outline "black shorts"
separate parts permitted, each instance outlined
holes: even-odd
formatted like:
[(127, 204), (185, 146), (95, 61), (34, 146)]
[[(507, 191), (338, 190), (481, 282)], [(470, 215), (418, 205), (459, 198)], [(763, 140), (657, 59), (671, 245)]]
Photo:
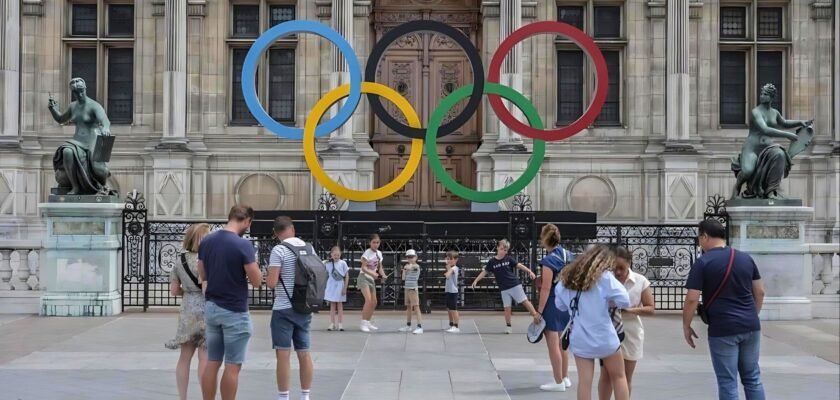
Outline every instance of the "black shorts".
[(458, 309), (458, 293), (446, 293), (446, 306), (448, 310), (453, 311), (457, 311)]

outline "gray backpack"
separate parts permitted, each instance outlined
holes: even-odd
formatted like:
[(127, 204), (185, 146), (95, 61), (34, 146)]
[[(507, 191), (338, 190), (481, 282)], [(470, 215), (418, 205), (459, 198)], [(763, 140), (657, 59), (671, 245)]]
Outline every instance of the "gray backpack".
[(323, 303), (328, 276), (326, 267), (309, 242), (302, 246), (294, 246), (286, 242), (281, 242), (281, 244), (293, 252), (296, 258), (295, 275), (293, 290), (291, 296), (281, 277), (280, 282), (295, 311), (307, 314), (319, 311)]

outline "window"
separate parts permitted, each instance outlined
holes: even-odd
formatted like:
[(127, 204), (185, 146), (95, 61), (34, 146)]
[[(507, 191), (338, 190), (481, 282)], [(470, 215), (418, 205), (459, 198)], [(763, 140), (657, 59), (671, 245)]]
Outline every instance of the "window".
[(280, 23), (292, 20), (294, 20), (295, 16), (294, 10), (294, 6), (287, 6), (271, 6), (269, 10), (269, 26), (272, 27)]
[[(623, 53), (626, 43), (622, 21), (623, 11), (621, 6), (595, 5), (594, 0), (590, 0), (583, 6), (561, 6), (557, 8), (557, 16), (558, 20), (580, 28), (593, 37), (599, 46), (607, 64), (609, 81), (607, 97), (599, 115), (593, 123), (597, 126), (621, 126), (623, 117), (622, 64)], [(585, 55), (578, 47), (561, 36), (555, 42), (556, 47), (557, 89), (557, 105), (556, 125), (567, 125), (579, 118), (590, 101), (596, 85), (593, 68)], [(592, 26), (587, 26), (583, 21), (592, 21)]]
[(133, 36), (134, 26), (134, 7), (130, 4), (110, 4), (108, 7), (108, 35), (114, 37), (128, 37)]
[[(241, 78), (243, 64), (249, 48), (260, 33), (278, 24), (295, 19), (295, 5), (270, 3), (266, 0), (260, 0), (247, 4), (231, 3), (231, 31), (228, 41), (231, 51), (231, 86), (229, 123), (233, 125), (252, 126), (258, 124), (245, 103)], [(295, 125), (295, 70), (297, 35), (289, 35), (275, 41), (259, 61), (255, 83), (258, 98), (270, 117), (279, 122), (289, 125)]]
[(594, 9), (594, 26), (595, 24), (594, 35), (597, 38), (617, 38), (621, 36), (621, 8), (617, 6), (596, 6)]
[[(131, 124), (133, 115), (134, 82), (133, 78), (134, 66), (133, 38), (134, 30), (134, 5), (124, 1), (114, 2), (99, 0), (94, 3), (70, 4), (70, 24), (69, 35), (63, 38), (69, 55), (69, 74), (68, 78), (79, 77), (85, 80), (87, 96), (102, 104), (112, 123), (117, 124)], [(99, 14), (103, 16), (103, 21), (98, 19)], [(100, 10), (104, 10), (105, 14), (100, 14)]]
[(720, 12), (720, 37), (728, 39), (745, 39), (747, 35), (746, 8), (744, 7), (721, 7)]
[(724, 127), (742, 127), (746, 125), (749, 117), (747, 110), (758, 102), (761, 87), (769, 82), (777, 88), (777, 94), (772, 106), (783, 113), (785, 103), (784, 92), (784, 76), (790, 42), (785, 39), (785, 7), (758, 7), (754, 4), (746, 4), (742, 2), (735, 6), (721, 5), (720, 10), (720, 30), (719, 87), (720, 91), (719, 102), (720, 125)]
[(773, 107), (782, 112), (784, 103), (783, 90), (783, 65), (784, 53), (779, 51), (760, 51), (757, 56), (757, 84), (756, 99), (760, 94), (761, 87), (768, 83), (772, 84), (777, 88), (777, 93), (773, 103)]
[(782, 28), (782, 9), (777, 7), (775, 8), (758, 8), (758, 22), (757, 35), (760, 40), (773, 39), (781, 39), (783, 35)]
[(745, 85), (746, 53), (741, 51), (725, 51), (720, 53), (720, 115), (721, 124), (732, 125), (743, 125), (746, 119), (745, 114), (747, 106), (745, 96), (746, 90)]
[(557, 107), (558, 123), (568, 124), (574, 121), (582, 115), (583, 111), (583, 63), (584, 59), (583, 52), (578, 50), (561, 50), (557, 52), (558, 71), (557, 84), (558, 84)]
[(599, 115), (596, 119), (596, 123), (607, 125), (618, 125), (620, 122), (620, 51), (602, 51), (608, 70), (608, 76), (609, 82), (606, 100)]
[(260, 31), (259, 24), (259, 5), (233, 5), (233, 37), (257, 37)]
[(583, 28), (584, 13), (584, 8), (579, 6), (562, 6), (558, 8), (558, 21), (566, 23), (575, 27), (581, 30), (585, 29)]
[(97, 8), (96, 4), (72, 4), (72, 23), (71, 34), (75, 36), (97, 36)]

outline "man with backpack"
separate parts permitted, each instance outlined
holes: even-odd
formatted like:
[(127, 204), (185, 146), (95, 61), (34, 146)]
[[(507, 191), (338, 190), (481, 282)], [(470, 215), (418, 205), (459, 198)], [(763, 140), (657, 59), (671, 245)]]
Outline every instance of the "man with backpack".
[(274, 220), (273, 232), (280, 243), (273, 248), (270, 258), (267, 281), (268, 287), (275, 290), (275, 298), (270, 326), (273, 346), (276, 353), (276, 374), (278, 390), (278, 400), (289, 400), (290, 374), (290, 353), (293, 347), (297, 354), (300, 366), (301, 400), (309, 400), (314, 370), (312, 359), (309, 352), (310, 346), (310, 335), (311, 313), (317, 311), (323, 302), (327, 279), (326, 268), (312, 246), (295, 236), (295, 230), (291, 218), (282, 215)]

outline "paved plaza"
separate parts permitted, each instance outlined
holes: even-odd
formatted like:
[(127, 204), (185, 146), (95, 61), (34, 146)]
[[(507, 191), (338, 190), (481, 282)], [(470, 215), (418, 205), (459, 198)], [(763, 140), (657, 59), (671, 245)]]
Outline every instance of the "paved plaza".
[[(413, 400), (417, 399), (454, 400), (508, 400), (575, 399), (575, 387), (564, 393), (541, 393), (537, 386), (552, 379), (544, 344), (528, 344), (523, 333), (529, 318), (518, 316), (514, 322), (514, 335), (504, 335), (501, 313), (464, 313), (461, 334), (446, 334), (441, 331), (448, 326), (444, 312), (436, 312), (426, 318), (426, 333), (418, 336), (396, 332), (404, 324), (402, 314), (381, 312), (376, 320), (382, 330), (371, 335), (358, 332), (358, 313), (349, 315), (346, 332), (326, 332), (327, 316), (317, 315), (314, 323), (313, 346), (316, 369), (313, 400)], [(0, 400), (102, 400), (177, 399), (173, 372), (178, 352), (166, 350), (162, 344), (174, 334), (178, 314), (170, 310), (127, 314), (114, 318), (44, 318), (32, 316), (0, 316)], [(840, 399), (840, 342), (838, 320), (816, 320), (805, 322), (764, 322), (761, 368), (769, 399)], [(634, 383), (634, 398), (647, 400), (668, 399), (694, 400), (716, 398), (715, 384), (703, 331), (697, 350), (689, 349), (683, 342), (678, 314), (665, 314), (645, 319), (646, 333), (645, 359), (638, 366)], [(253, 312), (255, 331), (240, 384), (240, 400), (275, 399), (274, 354), (270, 348), (269, 312)], [(190, 399), (200, 398), (194, 375), (190, 384)], [(577, 376), (572, 365), (571, 378), (576, 383)], [(294, 381), (293, 399), (299, 387)]]

